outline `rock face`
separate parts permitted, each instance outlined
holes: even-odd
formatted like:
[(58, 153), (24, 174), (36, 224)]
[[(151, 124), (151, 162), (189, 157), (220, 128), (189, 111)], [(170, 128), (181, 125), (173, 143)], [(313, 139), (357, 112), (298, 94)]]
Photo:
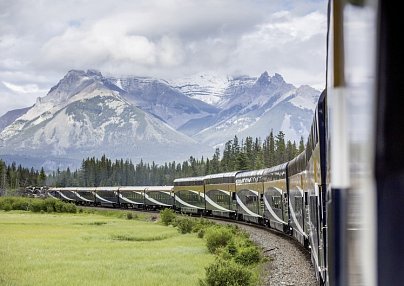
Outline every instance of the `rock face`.
[(130, 77), (122, 78), (104, 77), (100, 72), (92, 70), (84, 71), (72, 70), (31, 107), (8, 112), (0, 118), (0, 153), (10, 158), (14, 156), (32, 157), (34, 162), (46, 161), (49, 166), (58, 166), (58, 162), (80, 162), (83, 157), (105, 154), (114, 158), (129, 158), (136, 160), (142, 158), (146, 161), (184, 160), (191, 156), (211, 155), (213, 147), (221, 144), (237, 135), (242, 136), (266, 136), (272, 128), (275, 133), (283, 129), (288, 139), (299, 140), (301, 136), (306, 136), (310, 127), (314, 108), (320, 92), (308, 86), (296, 87), (285, 82), (279, 74), (270, 77), (266, 71), (258, 78), (245, 76), (230, 78), (221, 78), (210, 75), (199, 75), (195, 78), (190, 78), (174, 81), (140, 77)]

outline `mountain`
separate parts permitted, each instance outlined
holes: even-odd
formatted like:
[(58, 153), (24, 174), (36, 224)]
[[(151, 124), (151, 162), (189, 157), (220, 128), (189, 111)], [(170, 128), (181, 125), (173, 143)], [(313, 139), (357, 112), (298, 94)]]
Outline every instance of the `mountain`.
[(94, 70), (83, 71), (71, 70), (43, 97), (39, 98), (32, 107), (11, 111), (0, 117), (0, 155), (3, 159), (33, 162), (38, 166), (46, 166), (50, 169), (79, 166), (81, 159), (85, 157), (106, 155), (113, 158), (129, 158), (135, 161), (142, 158), (146, 161), (154, 160), (159, 163), (175, 160), (184, 160), (192, 156), (211, 155), (214, 147), (222, 145), (236, 135), (242, 138), (248, 136), (265, 138), (271, 129), (276, 133), (281, 130), (285, 133), (287, 139), (298, 141), (302, 135), (306, 137), (311, 124), (314, 109), (320, 92), (308, 86), (297, 87), (287, 83), (280, 74), (269, 75), (266, 71), (258, 77), (243, 76), (225, 77), (207, 73), (176, 80), (168, 80), (145, 77), (107, 77)]
[(170, 86), (164, 81), (148, 78), (130, 77), (121, 79), (115, 78), (110, 78), (109, 81), (120, 88), (125, 91), (122, 95), (124, 99), (143, 110), (156, 116), (176, 129), (190, 120), (202, 118), (216, 114), (220, 111), (218, 108), (197, 99), (191, 98), (184, 94), (180, 91)]
[(3, 142), (2, 154), (13, 155), (27, 154), (38, 157), (67, 158), (73, 158), (79, 160), (87, 156), (99, 156), (104, 153), (113, 158), (130, 158), (134, 160), (144, 159), (148, 161), (154, 160), (161, 162), (177, 158), (185, 159), (194, 154), (200, 154), (205, 149), (194, 140), (174, 129), (154, 116), (131, 104), (124, 97), (125, 93), (118, 88), (113, 87), (103, 78), (101, 74), (93, 71), (70, 71), (45, 97), (39, 98), (34, 106), (8, 126), (0, 134), (0, 138)]
[(25, 108), (12, 110), (0, 117), (0, 132), (5, 129), (5, 128), (11, 124), (18, 118), (27, 112), (31, 107), (29, 107)]
[(219, 145), (233, 138), (235, 134), (241, 137), (251, 136), (256, 137), (263, 137), (270, 133), (271, 128), (275, 134), (281, 130), (286, 134), (286, 138), (292, 140), (299, 141), (301, 136), (306, 137), (311, 124), (314, 109), (319, 96), (320, 92), (308, 86), (302, 86), (298, 88), (290, 84), (286, 83), (281, 75), (277, 74), (271, 77), (266, 71), (258, 78), (243, 77), (234, 79), (230, 82), (218, 104), (221, 110), (215, 117), (210, 119), (210, 124), (203, 125), (195, 121), (192, 122), (195, 132), (192, 137), (198, 141), (213, 146)]
[(199, 73), (194, 75), (181, 78), (173, 79), (166, 80), (167, 84), (178, 90), (184, 94), (192, 98), (197, 99), (212, 105), (217, 105), (221, 100), (225, 91), (231, 80), (231, 78), (222, 76), (218, 74), (214, 73)]

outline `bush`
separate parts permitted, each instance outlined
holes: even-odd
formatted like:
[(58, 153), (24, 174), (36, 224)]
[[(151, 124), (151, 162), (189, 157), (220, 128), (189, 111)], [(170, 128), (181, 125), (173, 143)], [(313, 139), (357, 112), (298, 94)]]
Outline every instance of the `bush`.
[(57, 202), (56, 200), (51, 198), (48, 198), (42, 201), (43, 203), (43, 208), (45, 211), (50, 213), (55, 211), (55, 203)]
[(200, 219), (194, 219), (194, 223), (195, 222), (193, 227), (192, 232), (197, 233), (198, 233), (202, 230), (204, 230), (208, 227), (213, 225), (214, 223), (208, 220), (203, 218), (198, 218)]
[(177, 217), (176, 220), (176, 225), (177, 227), (179, 232), (183, 234), (190, 233), (192, 230), (194, 226), (195, 222), (196, 221), (192, 219), (187, 217), (183, 217), (181, 218)]
[(12, 206), (10, 202), (4, 202), (2, 205), (2, 209), (5, 211), (9, 211), (12, 210)]
[(40, 212), (42, 209), (43, 204), (41, 200), (31, 200), (29, 207), (29, 210), (32, 212)]
[(197, 238), (203, 238), (205, 234), (205, 229), (200, 229), (198, 232), (197, 236), (199, 237)]
[(226, 247), (226, 251), (232, 256), (235, 256), (237, 254), (238, 250), (233, 240), (231, 241), (230, 241)]
[(202, 286), (219, 286), (223, 285), (234, 286), (246, 286), (253, 285), (253, 278), (252, 273), (248, 270), (230, 260), (226, 261), (219, 259), (206, 268), (206, 276), (204, 280), (200, 280), (199, 283)]
[(160, 211), (160, 216), (161, 220), (164, 225), (170, 225), (174, 220), (176, 216), (173, 210), (168, 208), (163, 209), (165, 210)]
[(212, 227), (207, 230), (207, 231), (205, 235), (207, 242), (207, 246), (208, 250), (212, 253), (215, 253), (218, 248), (222, 247), (226, 247), (228, 243), (232, 240), (234, 235), (230, 229), (229, 228), (221, 227)]
[(258, 248), (254, 246), (250, 247), (249, 247), (241, 249), (240, 251), (235, 258), (235, 260), (236, 262), (245, 266), (252, 265), (257, 263), (260, 262), (261, 258), (261, 256), (260, 252)]
[(15, 198), (12, 203), (12, 209), (15, 210), (22, 210), (27, 211), (29, 208), (29, 201), (27, 199), (19, 198)]
[(128, 212), (126, 213), (126, 217), (128, 220), (132, 220), (133, 219), (133, 215), (132, 212)]
[(60, 201), (56, 201), (54, 205), (55, 212), (60, 213), (62, 213), (64, 209), (64, 204), (66, 204)]
[(75, 205), (71, 203), (64, 203), (64, 205), (63, 212), (70, 213), (75, 213), (77, 212), (77, 208), (76, 205)]

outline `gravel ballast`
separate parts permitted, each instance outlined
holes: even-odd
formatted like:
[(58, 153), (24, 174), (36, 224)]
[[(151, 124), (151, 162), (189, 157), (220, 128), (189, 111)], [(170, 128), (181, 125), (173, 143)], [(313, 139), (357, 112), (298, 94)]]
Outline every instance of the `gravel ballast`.
[(214, 220), (218, 223), (231, 224), (236, 224), (239, 228), (244, 230), (249, 234), (252, 241), (262, 247), (264, 255), (268, 260), (264, 266), (262, 277), (264, 278), (263, 285), (280, 286), (316, 286), (320, 284), (316, 280), (314, 268), (311, 262), (310, 253), (302, 247), (294, 240), (282, 234), (250, 225), (234, 223), (226, 221), (222, 221)]

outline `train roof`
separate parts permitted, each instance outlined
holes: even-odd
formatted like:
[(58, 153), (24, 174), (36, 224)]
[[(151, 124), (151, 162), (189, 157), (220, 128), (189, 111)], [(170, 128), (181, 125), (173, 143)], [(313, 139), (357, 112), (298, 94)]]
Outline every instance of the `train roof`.
[(146, 192), (149, 191), (172, 191), (173, 187), (174, 186), (150, 186), (146, 188)]
[(53, 187), (48, 189), (48, 191), (171, 191), (173, 187), (174, 186), (116, 186), (114, 187)]
[(247, 171), (236, 174), (236, 178), (241, 178), (254, 177), (258, 177), (262, 176), (264, 172), (267, 169), (259, 169), (261, 170)]
[(276, 166), (274, 166), (270, 168), (264, 169), (263, 175), (270, 174), (272, 173), (286, 170), (288, 163), (289, 162), (287, 162)]
[(206, 175), (204, 178), (205, 180), (208, 179), (220, 178), (229, 177), (235, 177), (238, 173), (243, 172), (245, 171), (232, 171), (234, 172), (230, 172), (214, 174)]
[(200, 176), (196, 177), (192, 177), (180, 178), (174, 180), (174, 183), (181, 182), (187, 182), (202, 181), (204, 180), (204, 176)]

